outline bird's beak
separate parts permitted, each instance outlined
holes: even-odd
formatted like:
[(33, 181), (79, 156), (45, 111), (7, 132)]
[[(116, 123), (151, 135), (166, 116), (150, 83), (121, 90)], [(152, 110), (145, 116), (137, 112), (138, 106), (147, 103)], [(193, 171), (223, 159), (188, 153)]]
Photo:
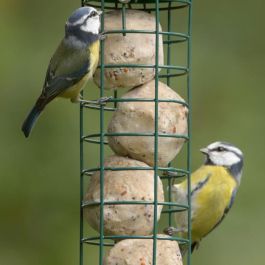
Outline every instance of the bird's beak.
[(99, 10), (97, 11), (99, 16), (101, 16), (103, 12), (104, 11)]
[(201, 151), (201, 152), (206, 155), (210, 152), (209, 151), (207, 148), (203, 148), (199, 150)]

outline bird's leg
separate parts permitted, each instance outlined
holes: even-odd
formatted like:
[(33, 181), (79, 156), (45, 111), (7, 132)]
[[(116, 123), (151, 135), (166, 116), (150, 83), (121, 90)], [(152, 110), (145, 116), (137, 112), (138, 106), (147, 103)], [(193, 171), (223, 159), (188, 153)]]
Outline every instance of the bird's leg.
[(78, 100), (75, 102), (78, 102), (84, 105), (91, 104), (96, 104), (96, 101), (92, 100), (84, 100), (82, 95), (80, 93)]
[(179, 233), (179, 232), (183, 232), (186, 230), (183, 228), (178, 228), (171, 226), (169, 227), (168, 227), (163, 230), (165, 234), (169, 235), (170, 236), (174, 236), (172, 235)]
[(79, 102), (83, 104), (84, 105), (90, 105), (88, 104), (97, 105), (106, 105), (108, 101), (112, 99), (114, 97), (110, 96), (112, 97), (102, 97), (96, 100), (84, 100), (80, 98)]
[(164, 173), (169, 176), (174, 178), (178, 178), (186, 176), (186, 174), (181, 172), (167, 171)]
[(168, 171), (164, 171), (163, 174), (165, 176), (167, 176), (171, 178), (172, 180), (171, 184), (174, 185), (177, 179), (180, 179), (186, 176), (186, 174), (181, 172)]

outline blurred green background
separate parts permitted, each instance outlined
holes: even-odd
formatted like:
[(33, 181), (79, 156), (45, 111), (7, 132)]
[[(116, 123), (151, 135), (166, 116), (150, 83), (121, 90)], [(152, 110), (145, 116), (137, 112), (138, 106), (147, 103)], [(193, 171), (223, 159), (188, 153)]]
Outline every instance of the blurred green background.
[[(0, 107), (1, 133), (0, 170), (1, 174), (0, 199), (1, 214), (0, 223), (0, 264), (11, 265), (39, 265), (78, 264), (79, 212), (79, 106), (60, 99), (49, 106), (41, 117), (30, 138), (26, 140), (20, 130), (21, 124), (41, 89), (49, 59), (63, 35), (64, 23), (72, 10), (80, 6), (80, 1), (40, 1), (26, 0), (22, 1), (2, 0), (0, 4), (0, 30), (1, 34), (0, 49), (0, 68), (1, 102)], [(265, 182), (262, 170), (264, 159), (264, 111), (265, 57), (264, 12), (265, 4), (264, 0), (242, 1), (238, 0), (228, 1), (194, 0), (193, 33), (193, 74), (192, 78), (193, 92), (193, 117), (192, 168), (196, 169), (203, 161), (198, 149), (215, 140), (225, 140), (234, 143), (244, 151), (245, 161), (243, 180), (233, 209), (220, 227), (203, 240), (199, 249), (193, 256), (193, 264), (214, 265), (233, 264), (261, 264), (264, 259), (264, 225), (265, 221), (264, 198), (264, 188)], [(86, 253), (91, 256), (89, 264), (94, 264), (93, 260), (95, 248), (86, 247)], [(96, 165), (98, 159), (91, 152), (90, 159)], [(94, 99), (99, 91), (93, 87)], [(90, 119), (90, 127), (94, 126)]]

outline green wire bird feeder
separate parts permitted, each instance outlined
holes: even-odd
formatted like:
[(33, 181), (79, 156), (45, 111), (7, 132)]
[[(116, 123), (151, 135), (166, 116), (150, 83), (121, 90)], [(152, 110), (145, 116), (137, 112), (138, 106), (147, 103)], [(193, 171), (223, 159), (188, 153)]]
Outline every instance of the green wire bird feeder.
[[(173, 214), (178, 211), (188, 211), (188, 238), (171, 237), (166, 236), (167, 240), (176, 241), (180, 244), (185, 244), (189, 247), (186, 255), (187, 265), (191, 265), (191, 215), (190, 198), (191, 146), (191, 29), (192, 1), (178, 0), (107, 0), (103, 1), (82, 0), (82, 6), (92, 6), (103, 11), (101, 19), (101, 30), (107, 37), (113, 34), (125, 36), (132, 34), (151, 34), (155, 36), (154, 57), (154, 63), (126, 63), (112, 64), (104, 62), (105, 40), (101, 40), (100, 46), (99, 77), (99, 100), (91, 100), (91, 104), (80, 104), (80, 174), (81, 178), (80, 185), (80, 265), (103, 265), (105, 256), (108, 250), (121, 240), (130, 239), (150, 239), (152, 243), (152, 264), (157, 265), (157, 244), (166, 238), (158, 235), (158, 208), (163, 206), (162, 215), (166, 217), (168, 226), (174, 225)], [(131, 205), (152, 205), (153, 213), (153, 229), (149, 235), (105, 235), (104, 230), (104, 208), (107, 206), (122, 205), (127, 208)], [(137, 172), (153, 170), (153, 201), (137, 200), (106, 200), (104, 194), (104, 176), (107, 171), (118, 172), (131, 171)], [(106, 157), (107, 137), (152, 137), (154, 154), (152, 166), (145, 166), (105, 167), (104, 162)], [(125, 94), (127, 91), (115, 89), (112, 96), (106, 89), (105, 69), (118, 68), (122, 69), (129, 68), (153, 69), (154, 75), (154, 98), (123, 98), (121, 93)], [(154, 106), (154, 129), (153, 133), (119, 132), (107, 132), (106, 126), (110, 116), (116, 111), (119, 104), (134, 102), (144, 104), (151, 101)], [(160, 102), (172, 103), (182, 105), (188, 108), (189, 112), (187, 119), (187, 134), (161, 133), (159, 129), (159, 106)], [(159, 139), (165, 137), (170, 138), (184, 139), (186, 148), (185, 168), (173, 167), (171, 163), (164, 167), (158, 165), (159, 153)], [(138, 10), (146, 12), (154, 16), (155, 20), (155, 30), (142, 29), (138, 30), (127, 29), (126, 24), (128, 10)], [(174, 180), (180, 177), (188, 177), (188, 205), (177, 205), (171, 198), (171, 186)], [(89, 234), (85, 228), (84, 211), (90, 207), (95, 207), (99, 208), (98, 223), (98, 233)], [(100, 188), (98, 201), (88, 201), (84, 199), (86, 186), (94, 172), (98, 172)], [(159, 98), (159, 80), (173, 88), (177, 88), (178, 92), (185, 95), (186, 102), (179, 100)], [(121, 10), (121, 29), (108, 31), (104, 22), (106, 13), (112, 10)], [(96, 126), (89, 124), (89, 118), (85, 119), (86, 112), (90, 115), (98, 115), (98, 132), (90, 134), (86, 128), (90, 125), (94, 131)], [(158, 198), (158, 185), (161, 179), (164, 185), (165, 201), (161, 202)], [(159, 62), (159, 48), (161, 35), (163, 39), (163, 48), (165, 55), (164, 65)], [(88, 160), (96, 157), (95, 153), (100, 155), (95, 166), (87, 166)], [(96, 262), (87, 257), (87, 252), (99, 255)], [(86, 99), (86, 88), (83, 97)], [(178, 82), (182, 84), (180, 89)], [(176, 29), (181, 24), (180, 29)], [(161, 30), (160, 23), (163, 25)]]

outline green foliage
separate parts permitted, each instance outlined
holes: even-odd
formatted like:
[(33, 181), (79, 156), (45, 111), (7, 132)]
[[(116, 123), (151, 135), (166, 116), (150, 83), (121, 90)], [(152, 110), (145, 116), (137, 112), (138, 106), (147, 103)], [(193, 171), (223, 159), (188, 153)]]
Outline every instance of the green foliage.
[[(4, 1), (0, 3), (1, 61), (1, 91), (0, 118), (2, 126), (1, 137), (0, 165), (1, 169), (0, 202), (1, 211), (0, 226), (0, 263), (7, 265), (40, 265), (77, 264), (78, 257), (79, 223), (79, 106), (62, 100), (58, 100), (50, 104), (41, 117), (29, 139), (25, 139), (20, 129), (23, 120), (40, 91), (50, 57), (63, 35), (65, 20), (72, 11), (81, 4), (77, 1)], [(234, 206), (223, 224), (205, 239), (193, 256), (193, 264), (215, 265), (232, 264), (261, 264), (263, 253), (263, 226), (265, 219), (263, 189), (265, 182), (261, 168), (264, 158), (263, 152), (264, 146), (263, 133), (265, 128), (263, 106), (264, 102), (265, 37), (262, 30), (264, 23), (264, 1), (256, 0), (252, 3), (237, 0), (231, 1), (217, 1), (203, 0), (194, 2), (192, 82), (193, 92), (193, 169), (197, 168), (203, 161), (197, 149), (215, 140), (227, 140), (239, 146), (245, 152), (245, 165), (242, 183)], [(98, 89), (90, 83), (87, 89), (91, 89), (92, 98), (98, 97)], [(93, 264), (92, 254), (96, 249), (87, 247), (87, 253), (91, 255), (89, 264)], [(86, 118), (92, 128), (97, 115)], [(97, 155), (89, 157), (96, 163)]]

